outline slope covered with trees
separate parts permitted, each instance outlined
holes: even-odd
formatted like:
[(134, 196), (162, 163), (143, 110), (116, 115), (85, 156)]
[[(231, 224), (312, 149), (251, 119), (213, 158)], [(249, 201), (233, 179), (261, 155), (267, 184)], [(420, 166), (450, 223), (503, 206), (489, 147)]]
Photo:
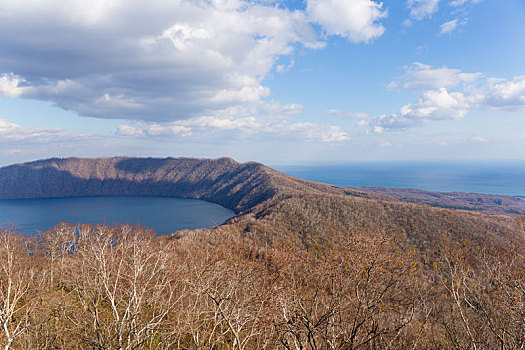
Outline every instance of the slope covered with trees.
[[(221, 174), (240, 171), (247, 180), (224, 192), (233, 207), (246, 208), (241, 214), (218, 228), (178, 232), (171, 236), (158, 236), (144, 228), (128, 226), (99, 226), (59, 224), (36, 238), (23, 237), (9, 227), (0, 229), (0, 292), (3, 302), (0, 306), (0, 340), (5, 349), (412, 349), (521, 349), (525, 343), (525, 218), (515, 215), (488, 215), (476, 212), (438, 208), (381, 198), (288, 177), (260, 165), (235, 163), (229, 160), (216, 160), (228, 163)], [(119, 186), (132, 170), (116, 175), (105, 165), (104, 179)], [(216, 189), (228, 181), (217, 173), (201, 172)], [(266, 194), (253, 201), (234, 201), (236, 192)], [(190, 180), (172, 180), (172, 185), (189, 182), (188, 196), (198, 193), (196, 176)], [(153, 181), (159, 169), (154, 166), (132, 181)], [(250, 176), (249, 166), (257, 170)]]
[(478, 211), (491, 214), (508, 214), (525, 215), (525, 197), (515, 196), (488, 194), (453, 192), (444, 192), (428, 191), (406, 188), (365, 187), (354, 187), (353, 190), (380, 195), (385, 199), (396, 199), (402, 201), (439, 207), (454, 209), (460, 209)]
[(344, 193), (344, 190), (326, 184), (310, 182), (280, 173), (259, 163), (251, 162), (241, 164), (229, 158), (209, 159), (179, 158), (136, 158), (114, 157), (89, 159), (75, 158), (56, 158), (9, 166), (0, 169), (0, 198), (6, 199), (21, 198), (64, 197), (110, 195), (128, 195), (169, 196), (200, 199), (215, 202), (238, 212), (247, 210), (279, 193), (301, 190), (340, 193)]

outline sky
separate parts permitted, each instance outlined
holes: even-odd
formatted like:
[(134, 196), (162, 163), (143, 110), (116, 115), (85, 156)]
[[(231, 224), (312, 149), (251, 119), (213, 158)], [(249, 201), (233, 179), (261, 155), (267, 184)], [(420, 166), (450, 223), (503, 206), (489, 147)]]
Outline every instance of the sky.
[(258, 161), (270, 164), (317, 164), (365, 161), (483, 161), (506, 160), (525, 163), (525, 0), (400, 0), (379, 2), (371, 0), (97, 0), (0, 0), (0, 165), (53, 157), (151, 156), (156, 157), (231, 157), (239, 161)]

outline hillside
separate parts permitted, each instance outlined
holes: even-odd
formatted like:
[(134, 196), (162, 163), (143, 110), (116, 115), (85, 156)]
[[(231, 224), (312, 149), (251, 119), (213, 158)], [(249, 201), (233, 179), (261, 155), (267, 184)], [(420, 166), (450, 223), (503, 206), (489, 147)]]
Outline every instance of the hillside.
[(478, 211), (490, 214), (508, 214), (525, 215), (525, 198), (517, 196), (513, 196), (473, 193), (428, 191), (406, 188), (367, 187), (353, 187), (350, 189), (378, 195), (385, 199), (392, 199), (420, 204), (452, 209), (460, 209)]
[[(210, 200), (236, 210), (240, 214), (214, 229), (185, 230), (169, 236), (157, 236), (146, 228), (128, 226), (101, 226), (60, 224), (37, 237), (24, 237), (9, 227), (0, 229), (0, 293), (8, 300), (0, 305), (1, 321), (0, 344), (7, 349), (283, 349), (522, 349), (525, 343), (525, 218), (505, 212), (512, 206), (497, 195), (482, 208), (474, 207), (478, 195), (460, 194), (469, 205), (466, 211), (437, 207), (448, 195), (405, 190), (379, 190), (368, 193), (294, 178), (257, 163), (238, 163), (226, 157), (217, 160), (115, 158), (85, 159), (72, 158), (46, 160), (0, 168), (0, 197), (16, 198), (97, 195), (169, 195)], [(479, 211), (496, 209), (500, 199), (504, 214), (488, 215)]]
[(169, 196), (200, 199), (218, 203), (241, 214), (229, 221), (249, 232), (255, 219), (257, 226), (265, 225), (279, 231), (279, 235), (297, 236), (306, 235), (324, 236), (329, 231), (345, 231), (349, 229), (370, 232), (382, 231), (390, 234), (403, 235), (413, 244), (423, 247), (439, 237), (452, 233), (454, 240), (494, 237), (515, 238), (516, 221), (509, 218), (478, 214), (482, 212), (493, 214), (520, 214), (524, 208), (518, 206), (523, 200), (516, 197), (457, 193), (444, 193), (404, 189), (372, 188), (340, 188), (332, 185), (304, 180), (282, 173), (256, 162), (238, 163), (230, 158), (208, 159), (182, 158), (137, 158), (114, 157), (93, 159), (71, 158), (62, 159), (54, 158), (0, 168), (0, 198), (26, 198), (123, 195)]
[(239, 213), (247, 210), (283, 192), (307, 191), (325, 193), (344, 193), (344, 190), (330, 185), (306, 181), (280, 173), (259, 163), (251, 162), (241, 164), (229, 158), (209, 159), (177, 158), (136, 158), (115, 157), (93, 159), (71, 158), (62, 159), (54, 158), (0, 168), (0, 199), (88, 196), (119, 195), (171, 196), (186, 198), (202, 199), (220, 204)]

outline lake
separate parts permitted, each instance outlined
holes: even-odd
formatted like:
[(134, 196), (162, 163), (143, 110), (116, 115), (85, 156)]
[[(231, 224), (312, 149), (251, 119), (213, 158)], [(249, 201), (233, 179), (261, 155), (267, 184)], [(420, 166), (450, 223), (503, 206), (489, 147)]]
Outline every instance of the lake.
[(324, 182), (343, 187), (358, 186), (366, 186), (411, 188), (434, 191), (449, 192), (455, 191), (464, 192), (525, 196), (525, 161), (503, 161), (483, 162), (467, 161), (465, 162), (363, 162), (348, 164), (304, 166), (280, 166), (275, 168), (294, 176), (300, 177), (308, 180)]
[(0, 200), (0, 225), (4, 226), (8, 223), (14, 223), (16, 228), (23, 229), (24, 234), (34, 234), (36, 230), (44, 231), (61, 221), (67, 221), (72, 223), (111, 224), (121, 223), (140, 224), (151, 228), (161, 234), (168, 234), (181, 229), (209, 228), (223, 223), (236, 214), (232, 211), (217, 204), (200, 200), (165, 197), (122, 196), (117, 197), (109, 196), (107, 197), (85, 197)]

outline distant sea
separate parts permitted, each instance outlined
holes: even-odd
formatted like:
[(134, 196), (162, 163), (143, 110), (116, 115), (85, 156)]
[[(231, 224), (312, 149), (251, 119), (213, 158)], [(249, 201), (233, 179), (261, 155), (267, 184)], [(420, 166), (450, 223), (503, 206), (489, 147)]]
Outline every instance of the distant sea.
[(525, 161), (518, 162), (402, 162), (364, 162), (334, 165), (294, 166), (275, 166), (277, 170), (308, 180), (323, 182), (343, 187), (364, 186), (407, 188), (445, 192), (465, 192), (525, 196)]

